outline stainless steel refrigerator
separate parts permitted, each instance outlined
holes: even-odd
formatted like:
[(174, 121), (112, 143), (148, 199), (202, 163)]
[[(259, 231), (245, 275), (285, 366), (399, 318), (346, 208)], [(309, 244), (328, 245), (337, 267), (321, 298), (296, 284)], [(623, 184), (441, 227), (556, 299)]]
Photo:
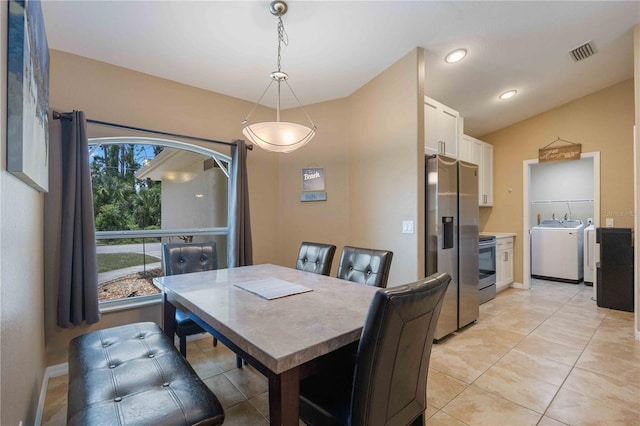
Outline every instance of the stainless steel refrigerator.
[(427, 156), (425, 164), (426, 192), (425, 245), (425, 276), (431, 275), (436, 272), (447, 272), (453, 277), (447, 290), (434, 337), (438, 340), (478, 319), (479, 311), (478, 220), (479, 211), (478, 202), (478, 169), (477, 165), (441, 156)]

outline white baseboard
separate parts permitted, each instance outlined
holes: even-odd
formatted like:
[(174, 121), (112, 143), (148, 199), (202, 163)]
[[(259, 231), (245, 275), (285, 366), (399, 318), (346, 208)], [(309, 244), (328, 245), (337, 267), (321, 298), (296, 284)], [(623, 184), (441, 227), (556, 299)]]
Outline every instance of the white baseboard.
[(68, 363), (66, 362), (64, 363), (55, 365), (47, 367), (46, 371), (48, 372), (48, 378), (52, 378), (61, 376), (67, 374), (68, 374)]
[(46, 397), (48, 386), (48, 382), (50, 378), (58, 377), (63, 375), (68, 374), (68, 363), (64, 363), (46, 367), (41, 388), (34, 424), (38, 426), (42, 424), (42, 420)]
[(509, 288), (520, 288), (520, 289), (524, 288), (523, 284), (521, 283), (511, 282), (513, 283), (498, 285), (496, 287), (496, 292), (498, 293), (505, 290)]

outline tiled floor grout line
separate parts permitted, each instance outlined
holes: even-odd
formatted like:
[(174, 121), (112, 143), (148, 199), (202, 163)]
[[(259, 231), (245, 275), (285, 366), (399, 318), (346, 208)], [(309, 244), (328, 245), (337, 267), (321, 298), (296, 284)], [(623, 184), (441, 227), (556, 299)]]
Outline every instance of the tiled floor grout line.
[(254, 397), (249, 397), (239, 388), (233, 383), (226, 374), (227, 372), (232, 370), (228, 370), (222, 373), (229, 381), (238, 391), (245, 399), (245, 400), (233, 405), (234, 406), (227, 407), (230, 408), (234, 407), (244, 402), (248, 402), (251, 406), (253, 406), (258, 413), (269, 423), (269, 419), (251, 402), (251, 399), (258, 396), (262, 394), (263, 393), (257, 393), (259, 394), (252, 396)]
[[(555, 310), (548, 315), (547, 318), (525, 335), (499, 358), (494, 362), (481, 374), (470, 383), (438, 411), (442, 411), (446, 414), (467, 425), (467, 423), (447, 412), (443, 410), (456, 399), (455, 398), (472, 385), (501, 360), (509, 354), (520, 343), (535, 331), (539, 327), (555, 314), (557, 313), (574, 298), (578, 296), (580, 291), (578, 291)], [(567, 375), (558, 389), (540, 417), (538, 424), (541, 422), (556, 396), (564, 384), (564, 383), (575, 366), (580, 356), (584, 351), (593, 337), (599, 326), (598, 326), (576, 360), (571, 367), (570, 371)], [(540, 413), (530, 408), (496, 393), (481, 388), (482, 390), (500, 398), (502, 398), (510, 402), (523, 408), (540, 414)], [(447, 373), (441, 372), (443, 374)]]
[[(571, 366), (571, 368), (554, 394), (546, 408), (538, 424), (541, 422), (544, 417), (548, 417), (563, 424), (560, 420), (547, 416), (547, 412), (555, 400), (558, 394), (565, 384), (567, 380), (576, 367), (576, 365), (580, 359), (582, 355), (591, 342), (594, 336), (597, 332), (606, 316), (606, 313), (596, 328), (576, 359)], [(554, 314), (559, 311), (563, 307), (569, 303), (576, 297), (578, 297), (580, 292), (578, 292), (560, 307)]]
[[(517, 342), (511, 347), (499, 358), (494, 362), (481, 374), (477, 377), (470, 383), (460, 392), (455, 396), (444, 406), (437, 411), (442, 411), (446, 414), (467, 425), (469, 425), (451, 414), (450, 414), (443, 410), (456, 399), (455, 398), (471, 386), (479, 379), (490, 369), (493, 367), (508, 354), (521, 342), (529, 335), (534, 331), (535, 327), (532, 331), (525, 335)], [(510, 400), (502, 396), (490, 391), (481, 388), (482, 390), (487, 392), (493, 395), (507, 400), (512, 403), (529, 410), (534, 411), (529, 408), (522, 405), (516, 402)], [(550, 314), (549, 317), (552, 315), (554, 314)], [(441, 372), (443, 374), (447, 373)]]
[[(479, 395), (485, 394), (486, 402), (502, 400), (505, 414), (510, 412), (519, 413), (522, 408), (534, 413), (522, 415), (539, 415), (538, 420), (531, 418), (533, 424), (556, 421), (562, 424), (575, 424), (569, 419), (582, 417), (562, 414), (566, 404), (566, 399), (572, 390), (565, 388), (569, 377), (578, 372), (592, 373), (607, 379), (617, 377), (611, 372), (601, 372), (595, 363), (599, 362), (599, 349), (592, 346), (593, 356), (586, 354), (591, 345), (606, 346), (611, 339), (608, 335), (609, 331), (618, 329), (617, 321), (628, 323), (628, 318), (608, 309), (593, 308), (593, 301), (589, 290), (581, 286), (574, 289), (569, 287), (554, 289), (554, 286), (542, 283), (536, 292), (522, 293), (511, 292), (501, 301), (490, 306), (481, 315), (483, 322), (498, 318), (481, 328), (485, 330), (480, 335), (470, 334), (471, 343), (461, 342), (463, 346), (451, 345), (454, 351), (470, 350), (492, 353), (491, 360), (495, 355), (500, 356), (469, 383), (445, 372), (449, 371), (462, 377), (474, 377), (473, 371), (484, 365), (484, 362), (471, 369), (465, 374), (458, 374), (456, 369), (450, 369), (453, 364), (441, 363), (442, 371), (432, 367), (437, 376), (444, 375), (458, 383), (451, 382), (451, 387), (447, 390), (438, 383), (440, 379), (434, 382), (435, 390), (433, 402), (439, 402), (440, 408), (430, 405), (432, 412), (427, 420), (432, 419), (429, 424), (437, 424), (439, 420), (453, 419), (463, 425), (473, 425), (481, 418), (470, 415), (459, 409), (465, 405), (456, 405), (455, 400), (462, 404), (468, 404)], [(528, 360), (517, 353), (517, 363), (504, 359), (511, 354), (515, 355), (518, 351), (546, 361), (542, 363), (552, 369), (557, 368), (551, 364), (547, 364), (546, 360), (565, 365), (559, 368), (559, 374), (555, 378), (546, 374), (539, 376), (541, 382), (553, 385), (555, 389), (549, 388), (542, 398), (551, 401), (545, 406), (540, 399), (532, 400), (533, 405), (515, 393), (505, 393), (498, 388), (488, 387), (494, 391), (488, 391), (478, 386), (478, 381), (492, 369), (515, 373), (523, 370), (519, 367), (528, 365)], [(268, 424), (268, 415), (264, 410), (264, 392), (257, 393), (250, 399), (226, 374), (233, 375), (244, 389), (246, 379), (238, 379), (244, 376), (233, 373), (228, 354), (211, 352), (208, 347), (196, 345), (208, 360), (202, 360), (195, 351), (193, 362), (200, 365), (201, 370), (213, 377), (221, 374), (232, 386), (229, 390), (234, 389), (238, 392), (227, 401), (235, 403), (224, 410), (233, 411), (229, 419), (231, 424), (243, 423), (246, 415), (256, 424)], [(529, 354), (527, 347), (523, 346), (524, 350), (516, 348), (526, 339), (538, 330), (544, 324), (548, 325), (542, 330), (536, 336), (549, 342), (563, 343), (566, 337), (568, 349), (575, 348), (564, 352), (560, 348), (559, 357), (550, 352), (537, 350), (532, 346), (533, 351)], [(487, 424), (505, 424), (502, 408), (492, 414), (485, 409), (483, 422)], [(64, 424), (63, 416), (56, 416), (56, 421), (48, 425)], [(553, 412), (565, 420), (559, 420), (548, 415), (553, 405)], [(212, 369), (208, 364), (209, 360), (215, 365), (218, 373), (211, 374)], [(618, 360), (634, 359), (621, 352)], [(530, 405), (540, 409), (544, 408), (543, 414), (525, 405)], [(480, 337), (480, 346), (476, 350), (474, 341)], [(468, 422), (462, 420), (445, 410), (466, 418)], [(610, 358), (614, 363), (617, 352), (614, 351)], [(261, 389), (253, 387), (245, 389), (249, 394), (253, 393), (252, 389)], [(448, 379), (443, 378), (443, 386), (448, 386)], [(520, 335), (507, 334), (498, 335), (505, 331)], [(253, 380), (253, 374), (249, 374), (246, 380)], [(506, 348), (506, 352), (500, 354), (501, 347)], [(495, 339), (490, 338), (493, 332), (497, 333)], [(558, 305), (559, 299), (567, 299)], [(499, 417), (503, 419), (501, 423), (496, 422)], [(512, 398), (523, 402), (517, 404)], [(577, 326), (572, 333), (574, 322)], [(234, 402), (242, 396), (242, 401)], [(466, 362), (470, 367), (474, 363)], [(51, 412), (57, 414), (60, 409)], [(520, 311), (513, 307), (521, 307)], [(485, 341), (484, 336), (491, 339)], [(582, 361), (581, 367), (576, 365)], [(530, 376), (535, 380), (538, 376)], [(250, 403), (242, 405), (246, 400)], [(496, 366), (502, 361), (501, 367)], [(557, 323), (552, 319), (557, 317)], [(468, 357), (462, 357), (463, 362)], [(440, 394), (440, 389), (446, 393)], [(466, 396), (460, 397), (463, 392)]]
[[(514, 350), (521, 342), (529, 336), (539, 327), (543, 324), (556, 313), (566, 304), (572, 299), (570, 299), (563, 304), (557, 309), (548, 315), (547, 318), (535, 327), (525, 335), (515, 344), (506, 352), (499, 358), (488, 368), (472, 382), (468, 385), (470, 386), (477, 381), (501, 360)], [(487, 390), (483, 389), (484, 391), (501, 398), (505, 399), (510, 402), (523, 408), (534, 412), (540, 414), (540, 413), (515, 401), (511, 401), (511, 400), (503, 396)], [(545, 415), (543, 412), (538, 421), (539, 424), (541, 422)], [(551, 404), (550, 402), (545, 409), (545, 413), (548, 409)], [(557, 393), (562, 386), (559, 385)], [(462, 421), (461, 420), (456, 418), (456, 420)]]

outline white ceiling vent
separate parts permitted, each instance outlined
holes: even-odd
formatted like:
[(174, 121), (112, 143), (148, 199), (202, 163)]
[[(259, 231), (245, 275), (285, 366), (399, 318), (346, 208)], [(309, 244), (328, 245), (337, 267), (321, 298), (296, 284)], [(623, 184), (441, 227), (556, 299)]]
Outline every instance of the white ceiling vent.
[(588, 41), (582, 45), (575, 48), (569, 52), (570, 55), (576, 63), (577, 62), (583, 60), (595, 54), (596, 51), (591, 41)]

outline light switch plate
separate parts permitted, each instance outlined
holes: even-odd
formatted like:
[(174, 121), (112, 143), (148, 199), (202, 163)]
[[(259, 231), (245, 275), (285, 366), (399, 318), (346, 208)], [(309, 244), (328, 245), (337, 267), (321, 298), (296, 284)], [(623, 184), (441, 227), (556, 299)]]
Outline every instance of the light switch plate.
[(614, 219), (612, 218), (606, 218), (606, 227), (609, 228), (613, 228), (614, 226)]
[(402, 223), (402, 233), (414, 234), (414, 222), (411, 220), (404, 220)]

